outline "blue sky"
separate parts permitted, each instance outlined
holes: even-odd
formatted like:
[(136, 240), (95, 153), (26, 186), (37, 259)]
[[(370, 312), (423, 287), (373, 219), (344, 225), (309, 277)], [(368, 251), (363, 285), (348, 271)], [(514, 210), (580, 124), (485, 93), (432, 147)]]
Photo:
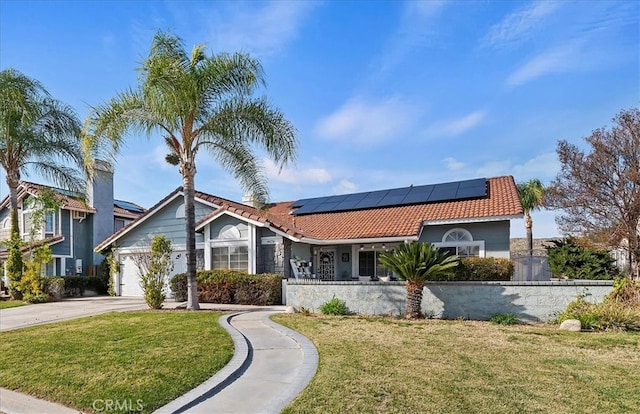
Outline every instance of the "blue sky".
[[(137, 68), (147, 52), (155, 31), (169, 29), (183, 38), (188, 48), (204, 42), (210, 52), (245, 51), (262, 60), (267, 78), (267, 88), (261, 92), (285, 113), (298, 130), (300, 146), (297, 163), (279, 173), (268, 160), (263, 163), (270, 184), (272, 201), (276, 201), (512, 174), (517, 182), (538, 178), (548, 184), (560, 170), (555, 151), (560, 138), (584, 146), (583, 138), (597, 128), (607, 126), (616, 113), (640, 104), (640, 2), (634, 1), (350, 1), (201, 2), (197, 1), (30, 1), (0, 0), (0, 70), (11, 66), (42, 82), (54, 97), (73, 106), (82, 120), (91, 106), (108, 100), (117, 93), (136, 84)], [(160, 137), (131, 136), (116, 168), (115, 197), (150, 207), (182, 183), (177, 169), (166, 165)], [(240, 201), (243, 192), (235, 180), (204, 156), (198, 159), (197, 189)], [(552, 212), (536, 212), (534, 217), (534, 237), (559, 236)], [(512, 222), (512, 237), (524, 236), (524, 220)], [(7, 195), (3, 174), (0, 195)], [(26, 179), (42, 182), (36, 175)]]

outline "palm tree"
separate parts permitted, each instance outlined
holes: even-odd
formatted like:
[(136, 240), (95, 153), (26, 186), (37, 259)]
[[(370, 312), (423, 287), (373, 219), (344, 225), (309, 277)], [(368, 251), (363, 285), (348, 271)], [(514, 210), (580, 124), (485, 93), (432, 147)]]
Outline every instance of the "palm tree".
[(253, 150), (255, 146), (261, 147), (280, 167), (294, 160), (297, 146), (295, 129), (279, 110), (272, 107), (265, 98), (254, 98), (253, 94), (259, 86), (264, 85), (263, 69), (258, 61), (245, 54), (214, 54), (207, 56), (203, 45), (195, 46), (188, 54), (180, 37), (160, 31), (153, 38), (149, 55), (142, 63), (138, 87), (119, 94), (109, 102), (94, 108), (86, 123), (84, 145), (86, 155), (105, 150), (114, 158), (121, 146), (126, 132), (133, 129), (145, 133), (148, 137), (155, 132), (161, 134), (168, 149), (167, 162), (178, 166), (183, 182), (186, 230), (188, 290), (187, 309), (198, 309), (196, 270), (194, 183), (196, 172), (196, 156), (200, 150), (208, 151), (210, 156), (238, 179), (245, 190), (253, 194), (256, 203), (265, 203), (268, 197), (267, 184)]
[(409, 244), (402, 244), (391, 252), (386, 252), (380, 255), (379, 260), (384, 267), (396, 274), (399, 279), (407, 281), (406, 318), (415, 319), (422, 317), (421, 306), (425, 281), (434, 280), (447, 273), (452, 268), (458, 265), (458, 256), (448, 256), (448, 252), (441, 251), (436, 247), (430, 244), (414, 242)]
[(531, 256), (533, 249), (533, 239), (532, 230), (533, 224), (530, 212), (540, 209), (544, 204), (544, 200), (547, 190), (538, 179), (532, 179), (527, 182), (519, 183), (517, 185), (517, 189), (523, 208), (525, 216), (525, 225), (527, 236), (527, 249)]
[(0, 164), (6, 173), (6, 182), (9, 189), (11, 216), (11, 235), (18, 234), (17, 191), (22, 175), (28, 176), (30, 169), (59, 186), (75, 191), (81, 192), (83, 188), (83, 179), (78, 170), (69, 165), (82, 166), (82, 159), (80, 148), (80, 138), (81, 124), (72, 108), (52, 98), (41, 83), (12, 68), (0, 71)]

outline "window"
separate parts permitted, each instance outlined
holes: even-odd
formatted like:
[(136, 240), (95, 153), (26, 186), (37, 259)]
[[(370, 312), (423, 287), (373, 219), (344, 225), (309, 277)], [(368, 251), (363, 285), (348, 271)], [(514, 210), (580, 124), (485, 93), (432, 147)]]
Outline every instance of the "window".
[(55, 233), (55, 217), (54, 213), (47, 213), (45, 216), (45, 237), (53, 237)]
[(248, 271), (248, 246), (224, 246), (222, 247), (212, 247), (212, 255), (211, 259), (212, 269), (230, 269), (235, 270)]
[(117, 231), (124, 227), (129, 221), (124, 220), (126, 219), (116, 218), (114, 221), (114, 231)]
[(468, 230), (460, 228), (455, 228), (446, 232), (440, 243), (434, 243), (435, 246), (442, 250), (448, 251), (452, 255), (456, 255), (460, 257), (484, 257), (484, 241), (474, 241), (472, 235)]
[(370, 276), (380, 277), (389, 275), (389, 273), (379, 262), (379, 257), (382, 251), (359, 251), (358, 256), (358, 276)]

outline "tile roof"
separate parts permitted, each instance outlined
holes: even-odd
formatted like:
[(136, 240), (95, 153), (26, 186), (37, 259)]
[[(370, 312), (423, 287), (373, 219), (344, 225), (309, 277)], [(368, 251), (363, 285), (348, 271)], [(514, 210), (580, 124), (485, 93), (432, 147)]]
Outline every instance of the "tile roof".
[[(296, 201), (280, 202), (267, 205), (262, 210), (220, 197), (201, 192), (195, 190), (195, 198), (219, 206), (196, 223), (196, 228), (200, 228), (219, 214), (228, 213), (250, 220), (269, 225), (272, 228), (297, 239), (326, 240), (339, 240), (418, 236), (424, 222), (467, 220), (505, 220), (522, 216), (523, 211), (513, 177), (509, 176), (487, 178), (488, 191), (486, 197), (477, 199), (449, 201), (361, 210), (297, 215), (291, 214), (295, 209), (290, 206)], [(139, 217), (131, 224), (120, 230), (97, 246), (96, 250), (103, 249), (124, 232), (135, 225), (182, 191), (179, 187)]]
[[(21, 180), (18, 195), (19, 199), (24, 194), (28, 194), (37, 195), (42, 189), (47, 188), (55, 192), (58, 196), (58, 200), (64, 209), (71, 210), (82, 211), (92, 213), (96, 212), (95, 208), (91, 207), (83, 200), (81, 195), (74, 196), (69, 191), (53, 187)], [(120, 217), (135, 218), (139, 216), (139, 213), (130, 211), (114, 205), (114, 215)], [(0, 202), (0, 208), (8, 206), (9, 202), (9, 196), (8, 196)], [(128, 202), (133, 205), (139, 207), (143, 210), (145, 209), (134, 203)]]
[(292, 202), (274, 204), (268, 211), (268, 220), (272, 225), (287, 227), (287, 233), (293, 236), (324, 240), (356, 239), (413, 236), (418, 236), (424, 222), (503, 218), (507, 219), (524, 214), (512, 176), (488, 178), (488, 196), (482, 198), (466, 200), (459, 200), (351, 211), (310, 214), (294, 216), (290, 214)]

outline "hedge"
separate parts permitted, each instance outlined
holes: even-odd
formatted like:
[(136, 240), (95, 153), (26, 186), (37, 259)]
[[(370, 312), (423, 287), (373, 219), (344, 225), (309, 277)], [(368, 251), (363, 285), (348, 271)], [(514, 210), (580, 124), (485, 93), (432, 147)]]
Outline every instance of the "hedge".
[[(198, 301), (204, 303), (214, 303), (256, 305), (268, 305), (281, 304), (282, 286), (282, 275), (272, 274), (251, 275), (243, 272), (228, 270), (211, 270), (207, 271), (199, 271), (197, 275), (198, 287)], [(174, 294), (176, 301), (185, 301), (187, 297), (187, 289), (186, 274), (176, 274), (170, 281), (170, 287)]]
[(488, 257), (484, 258), (478, 257), (466, 257), (460, 259), (459, 265), (454, 268), (452, 273), (441, 280), (460, 281), (510, 281), (514, 273), (514, 264), (508, 259)]
[(64, 292), (65, 297), (72, 297), (83, 296), (86, 290), (91, 290), (101, 295), (107, 294), (108, 288), (108, 284), (106, 284), (104, 278), (96, 276), (64, 276)]

